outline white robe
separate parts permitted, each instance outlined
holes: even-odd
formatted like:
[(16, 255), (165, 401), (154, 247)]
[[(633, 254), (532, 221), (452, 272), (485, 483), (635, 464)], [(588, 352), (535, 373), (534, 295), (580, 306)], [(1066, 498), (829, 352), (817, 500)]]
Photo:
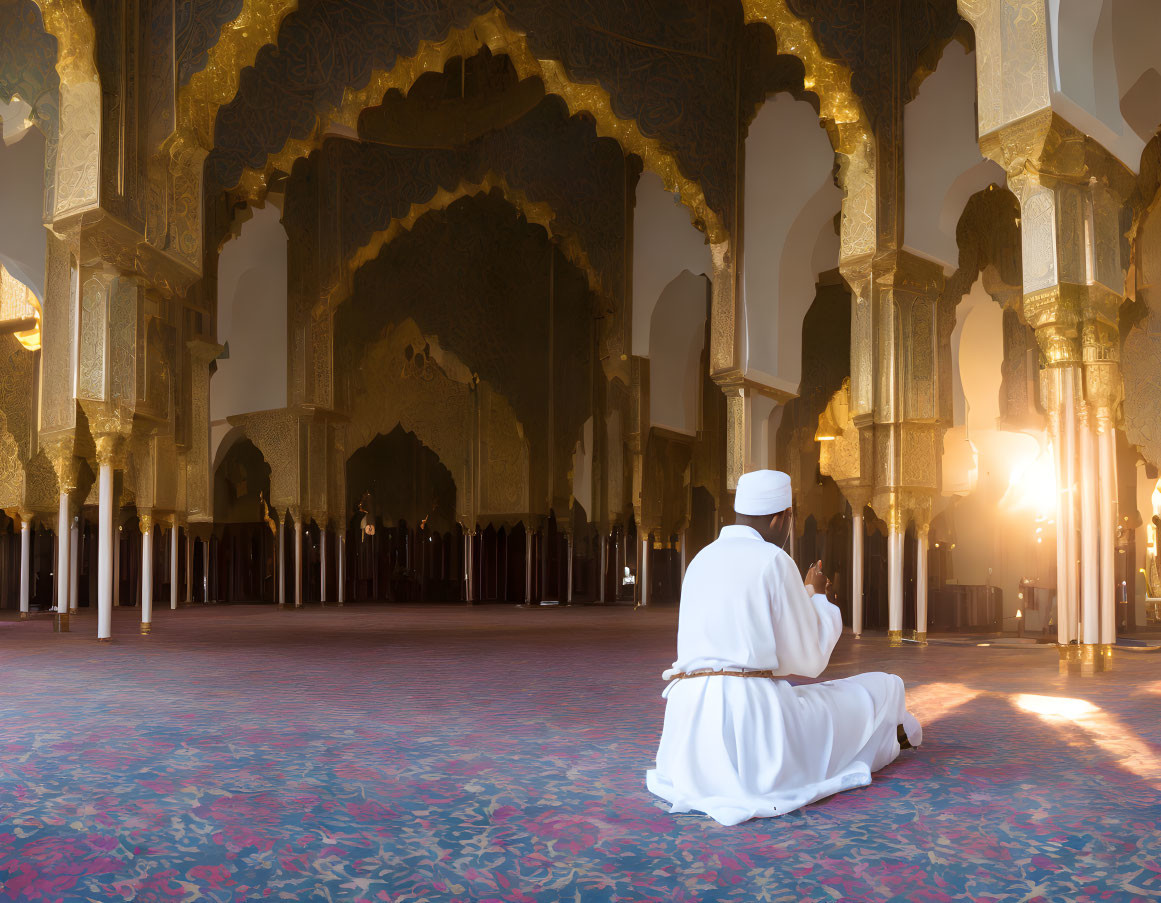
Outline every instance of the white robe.
[[(671, 812), (702, 811), (726, 826), (752, 818), (782, 815), (836, 792), (870, 784), (871, 774), (896, 758), (900, 750), (896, 728), (904, 724), (909, 741), (917, 747), (922, 740), (918, 722), (906, 712), (903, 680), (887, 673), (868, 673), (849, 678), (796, 687), (783, 680), (713, 675), (672, 681), (662, 694), (667, 699), (664, 726), (654, 768), (646, 773), (648, 790), (671, 803)], [(816, 677), (824, 670), (842, 629), (840, 611), (823, 596), (809, 594), (791, 557), (748, 526), (729, 526), (689, 564), (682, 588), (675, 671), (714, 670), (771, 670), (778, 674)]]

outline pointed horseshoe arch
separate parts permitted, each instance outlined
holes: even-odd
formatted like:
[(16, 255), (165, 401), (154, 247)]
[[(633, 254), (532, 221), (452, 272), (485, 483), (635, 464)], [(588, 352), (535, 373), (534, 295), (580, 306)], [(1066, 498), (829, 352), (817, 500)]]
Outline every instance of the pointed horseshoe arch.
[(405, 95), (423, 73), (442, 70), (451, 57), (471, 57), (485, 47), (494, 55), (508, 55), (520, 79), (535, 77), (542, 81), (547, 92), (563, 99), (571, 116), (584, 111), (594, 118), (597, 135), (617, 140), (624, 152), (638, 155), (646, 168), (660, 176), (670, 191), (676, 192), (691, 212), (692, 221), (704, 229), (712, 243), (728, 239), (727, 231), (716, 212), (709, 207), (699, 183), (683, 175), (675, 157), (657, 141), (643, 135), (635, 121), (620, 118), (614, 113), (609, 93), (599, 86), (572, 82), (559, 60), (537, 58), (528, 45), (526, 36), (510, 26), (500, 10), (494, 8), (462, 29), (454, 29), (442, 40), (421, 42), (418, 52), (412, 57), (399, 59), (391, 69), (373, 71), (364, 88), (347, 88), (340, 103), (319, 115), (309, 138), (288, 140), (279, 152), (268, 156), (263, 167), (245, 169), (237, 189), (250, 204), (261, 202), (269, 177), (276, 170), (290, 172), (294, 162), (319, 147), (324, 137), (323, 127), (331, 122), (355, 131), (361, 111), (380, 103), (387, 91), (394, 88)]
[(576, 234), (563, 234), (554, 230), (555, 213), (548, 203), (531, 201), (523, 192), (512, 188), (504, 178), (490, 171), (478, 182), (462, 181), (450, 190), (441, 187), (426, 201), (413, 203), (405, 215), (391, 220), (387, 227), (376, 232), (345, 261), (340, 285), (322, 297), (315, 312), (318, 317), (334, 312), (350, 294), (354, 275), (360, 267), (376, 258), (386, 246), (402, 234), (411, 230), (424, 215), (433, 211), (444, 210), (460, 199), (482, 195), (496, 191), (528, 221), (545, 229), (550, 240), (556, 242), (568, 260), (585, 274), (590, 290), (599, 295), (602, 289), (601, 279)]

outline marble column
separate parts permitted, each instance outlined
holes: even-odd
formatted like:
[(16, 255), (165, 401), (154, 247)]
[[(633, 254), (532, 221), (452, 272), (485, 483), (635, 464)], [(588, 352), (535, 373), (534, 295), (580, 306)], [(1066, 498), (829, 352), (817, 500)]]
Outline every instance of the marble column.
[(916, 632), (915, 639), (922, 644), (926, 644), (927, 640), (928, 614), (928, 577), (929, 524), (920, 524), (917, 529), (916, 586)]
[(320, 574), (320, 604), (325, 606), (327, 602), (327, 528), (325, 522), (319, 525)]
[(171, 610), (176, 610), (178, 606), (178, 539), (179, 529), (176, 519), (172, 519), (170, 526), (170, 604)]
[(1062, 369), (1062, 452), (1064, 459), (1065, 484), (1061, 492), (1059, 513), (1065, 525), (1066, 574), (1064, 606), (1058, 605), (1057, 618), (1066, 620), (1069, 641), (1080, 639), (1080, 614), (1078, 564), (1080, 555), (1076, 514), (1078, 498), (1078, 485), (1076, 465), (1077, 455), (1077, 421), (1075, 403), (1075, 369), (1070, 366)]
[(277, 525), (277, 559), (275, 572), (277, 581), (277, 599), (278, 607), (284, 609), (286, 605), (285, 556), (285, 527), (284, 518), (280, 513)]
[(303, 608), (303, 516), (301, 511), (297, 509), (292, 509), (291, 514), (294, 524), (295, 533), (294, 542), (294, 559), (295, 563), (294, 584), (294, 608)]
[(890, 516), (888, 538), (888, 638), (891, 645), (900, 645), (902, 641), (903, 603), (903, 570), (904, 558), (903, 554), (904, 534), (901, 512), (891, 511)]
[(464, 590), (464, 601), (469, 604), (474, 603), (473, 586), (473, 554), (474, 538), (471, 530), (465, 529), (463, 534)]
[(203, 590), (203, 604), (209, 604), (210, 600), (210, 541), (207, 537), (206, 539), (199, 540), (202, 548), (203, 558), (203, 572), (202, 576)]
[(1077, 418), (1081, 473), (1078, 485), (1081, 498), (1081, 559), (1083, 563), (1081, 587), (1081, 638), (1084, 645), (1098, 644), (1100, 640), (1100, 582), (1101, 576), (1098, 564), (1099, 558), (1097, 469), (1096, 464), (1096, 439), (1091, 408), (1088, 404), (1082, 404)]
[(139, 523), (142, 535), (141, 610), (140, 632), (144, 635), (151, 633), (153, 601), (153, 518), (150, 513), (139, 514)]
[(30, 615), (30, 546), (31, 524), (31, 512), (21, 511), (20, 516), (19, 610), (21, 620), (27, 620)]
[(98, 571), (97, 588), (98, 600), (97, 639), (105, 642), (111, 638), (111, 626), (113, 595), (115, 541), (114, 537), (113, 486), (113, 456), (98, 443), (99, 483), (98, 531)]
[(1100, 643), (1111, 644), (1116, 642), (1117, 631), (1116, 614), (1116, 521), (1117, 479), (1115, 459), (1115, 435), (1111, 415), (1107, 408), (1097, 408), (1097, 438), (1100, 487), (1099, 494), (1100, 558)]
[(683, 529), (680, 534), (680, 577), (683, 584), (688, 564), (687, 537), (688, 529)]
[(647, 533), (639, 542), (639, 552), (638, 573), (637, 577), (639, 606), (647, 607), (649, 603), (650, 551), (651, 544)]
[(864, 577), (864, 528), (862, 507), (852, 513), (852, 570), (851, 575), (852, 597), (852, 632), (857, 637), (861, 636), (863, 627), (864, 613), (863, 581)]
[(71, 521), (69, 493), (63, 490), (59, 496), (57, 532), (57, 572), (56, 576), (57, 612), (60, 630), (64, 632), (69, 630), (69, 594), (71, 581), (70, 568)]
[(70, 532), (69, 581), (69, 605), (70, 615), (78, 613), (79, 601), (79, 562), (80, 540), (80, 517), (73, 517)]
[(122, 536), (122, 526), (119, 522), (119, 511), (114, 510), (114, 523), (112, 549), (112, 606), (117, 608), (121, 603), (121, 597), (120, 588), (121, 584), (120, 565), (120, 547)]

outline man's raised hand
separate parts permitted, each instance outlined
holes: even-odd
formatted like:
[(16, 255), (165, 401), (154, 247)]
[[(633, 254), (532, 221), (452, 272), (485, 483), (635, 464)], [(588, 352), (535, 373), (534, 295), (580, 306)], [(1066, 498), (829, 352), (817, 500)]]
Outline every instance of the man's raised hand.
[(829, 585), (829, 581), (822, 570), (822, 563), (820, 559), (814, 564), (810, 568), (805, 579), (805, 585), (813, 590), (814, 594), (825, 594)]

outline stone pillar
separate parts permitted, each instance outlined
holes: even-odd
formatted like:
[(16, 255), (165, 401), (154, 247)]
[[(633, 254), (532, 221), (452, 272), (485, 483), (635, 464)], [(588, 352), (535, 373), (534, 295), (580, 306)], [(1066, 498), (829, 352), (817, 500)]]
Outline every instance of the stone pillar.
[(474, 550), (473, 535), (472, 531), (466, 528), (463, 533), (464, 601), (469, 604), (474, 603), (473, 584), (473, 554)]
[(903, 609), (903, 584), (904, 544), (905, 526), (902, 519), (902, 512), (893, 507), (888, 522), (888, 638), (891, 646), (901, 645), (902, 639)]
[(916, 585), (916, 631), (915, 640), (921, 644), (927, 644), (928, 612), (928, 577), (929, 524), (924, 523), (919, 525), (917, 530)]
[(1098, 474), (1100, 487), (1099, 503), (1100, 555), (1100, 644), (1115, 644), (1117, 634), (1116, 611), (1116, 509), (1117, 489), (1114, 427), (1108, 409), (1097, 409)]
[(1087, 404), (1082, 404), (1078, 413), (1078, 441), (1080, 448), (1080, 478), (1079, 483), (1081, 515), (1081, 559), (1083, 563), (1081, 586), (1081, 638), (1084, 645), (1100, 643), (1099, 625), (1100, 576), (1098, 561), (1099, 551), (1096, 452), (1096, 441), (1091, 412)]
[(209, 591), (210, 583), (210, 540), (207, 538), (199, 540), (202, 547), (203, 555), (203, 572), (202, 576), (203, 590), (203, 604), (209, 604), (210, 600), (210, 595)]
[(120, 547), (122, 535), (122, 526), (119, 522), (119, 509), (114, 508), (114, 525), (112, 549), (112, 607), (117, 607), (121, 605), (120, 581)]
[(285, 529), (284, 516), (280, 513), (277, 525), (277, 560), (276, 567), (277, 591), (277, 601), (279, 609), (284, 609), (286, 605), (285, 554)]
[(852, 512), (852, 632), (857, 637), (861, 636), (863, 627), (864, 609), (863, 587), (864, 567), (864, 529), (862, 507)]
[(171, 518), (170, 525), (170, 604), (171, 610), (176, 610), (178, 606), (178, 538), (179, 528), (176, 518)]
[(79, 604), (79, 565), (80, 543), (80, 528), (79, 517), (73, 517), (70, 532), (69, 607), (70, 615), (78, 613)]
[(338, 606), (342, 607), (345, 603), (346, 556), (346, 530), (340, 529), (337, 534), (337, 574), (336, 601)]
[(295, 601), (294, 608), (303, 608), (303, 563), (302, 559), (303, 553), (303, 514), (298, 508), (292, 508), (290, 513), (293, 520), (295, 533), (294, 542), (294, 552), (295, 568), (294, 577)]
[(111, 624), (113, 600), (114, 556), (113, 468), (114, 454), (112, 449), (98, 442), (97, 457), (99, 468), (98, 548), (98, 577), (97, 584), (98, 600), (97, 639), (103, 641), (111, 639)]
[(48, 446), (46, 451), (56, 473), (58, 484), (58, 512), (56, 536), (56, 555), (55, 606), (59, 630), (66, 633), (69, 629), (71, 573), (70, 567), (71, 527), (71, 514), (70, 495), (76, 488), (77, 477), (73, 438), (67, 435)]
[(325, 521), (319, 525), (320, 570), (320, 603), (325, 606), (327, 601), (327, 529)]
[(682, 585), (688, 565), (687, 534), (689, 529), (683, 528), (680, 534), (680, 570)]
[(30, 551), (31, 511), (20, 511), (20, 545), (19, 602), (20, 620), (27, 620), (30, 615)]
[(59, 629), (63, 632), (69, 631), (69, 612), (70, 568), (71, 521), (69, 495), (66, 490), (59, 494), (59, 504), (57, 528), (57, 552), (56, 607), (59, 624)]
[(151, 633), (151, 628), (153, 601), (153, 545), (152, 541), (153, 525), (153, 518), (150, 512), (139, 514), (139, 523), (142, 535), (141, 614), (140, 632), (144, 635)]
[(1064, 523), (1065, 540), (1064, 607), (1058, 606), (1058, 619), (1064, 618), (1068, 637), (1067, 642), (1080, 639), (1080, 599), (1078, 566), (1080, 558), (1078, 535), (1077, 509), (1079, 502), (1079, 491), (1077, 475), (1077, 431), (1075, 397), (1076, 368), (1071, 365), (1059, 368), (1062, 391), (1061, 399), (1062, 451), (1064, 458), (1064, 483), (1058, 507), (1058, 519)]
[(639, 560), (637, 576), (639, 607), (647, 607), (649, 603), (649, 581), (650, 573), (649, 569), (651, 544), (647, 533), (640, 541), (639, 548)]

